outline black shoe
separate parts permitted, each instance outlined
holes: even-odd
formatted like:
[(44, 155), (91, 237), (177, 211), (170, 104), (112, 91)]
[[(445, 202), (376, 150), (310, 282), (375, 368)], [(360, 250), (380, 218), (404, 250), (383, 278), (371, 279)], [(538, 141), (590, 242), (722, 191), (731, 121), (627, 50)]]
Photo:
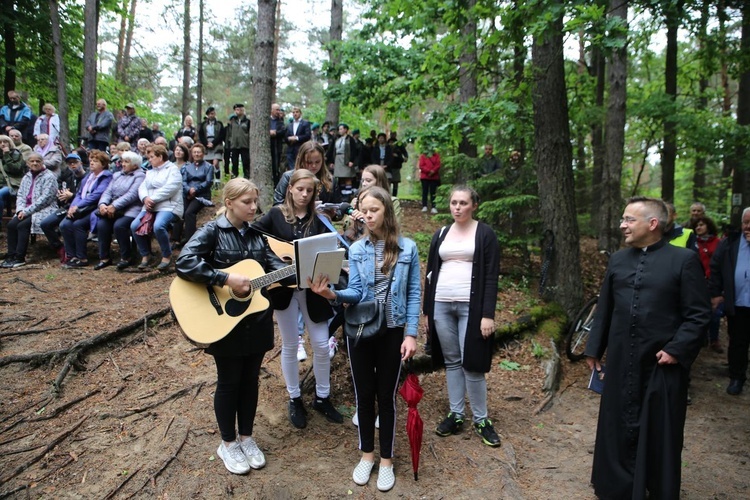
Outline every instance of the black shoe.
[(738, 395), (741, 393), (744, 383), (744, 381), (737, 379), (731, 379), (729, 384), (726, 390), (727, 393), (731, 395)]
[(161, 261), (156, 267), (156, 271), (166, 271), (170, 266), (172, 262), (171, 258), (166, 262)]
[(307, 413), (305, 408), (301, 396), (296, 398), (290, 399), (289, 404), (289, 419), (292, 424), (297, 428), (301, 429), (306, 427), (306, 420)]
[(110, 260), (103, 260), (96, 264), (93, 269), (95, 270), (99, 270), (103, 269), (112, 265), (112, 261)]
[(436, 430), (436, 434), (442, 437), (446, 437), (455, 434), (459, 433), (462, 429), (464, 421), (464, 418), (460, 415), (450, 412), (444, 420), (437, 426)]
[(132, 265), (132, 262), (129, 260), (122, 259), (124, 260), (121, 260), (117, 263), (116, 268), (119, 271), (121, 271)]
[(76, 258), (73, 258), (65, 264), (62, 265), (62, 268), (67, 269), (76, 269), (85, 267), (89, 266), (88, 261), (82, 261)]
[(486, 418), (474, 424), (474, 430), (482, 439), (483, 443), (489, 446), (494, 447), (500, 446), (501, 442), (500, 438), (494, 429), (491, 420)]
[(25, 259), (14, 259), (12, 263), (8, 266), (11, 268), (16, 268), (24, 266), (26, 263)]
[(8, 258), (0, 264), (0, 267), (5, 268), (12, 268), (14, 263), (15, 263), (15, 259), (11, 257)]
[(316, 397), (313, 402), (313, 408), (325, 416), (329, 421), (340, 424), (343, 423), (343, 417), (334, 407), (330, 401), (328, 397), (324, 398)]

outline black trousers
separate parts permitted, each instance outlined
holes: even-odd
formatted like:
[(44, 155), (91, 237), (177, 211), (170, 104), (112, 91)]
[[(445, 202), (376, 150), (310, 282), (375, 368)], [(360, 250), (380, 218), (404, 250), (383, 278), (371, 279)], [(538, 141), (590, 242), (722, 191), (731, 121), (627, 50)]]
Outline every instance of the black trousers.
[(232, 173), (235, 177), (239, 177), (239, 159), (241, 158), (242, 162), (243, 172), (243, 176), (248, 179), (250, 178), (250, 163), (249, 148), (242, 148), (238, 149), (232, 149), (231, 153), (232, 159)]
[(28, 248), (31, 231), (32, 219), (32, 215), (28, 214), (23, 220), (19, 220), (16, 216), (7, 223), (7, 235), (8, 253), (7, 258), (14, 258), (18, 260), (25, 260), (26, 255)]
[(422, 206), (427, 208), (428, 204), (428, 193), (429, 195), (429, 200), (431, 208), (436, 208), (435, 205), (436, 192), (440, 182), (439, 180), (421, 180), (422, 188)]
[(377, 398), (379, 418), (379, 441), (381, 458), (392, 458), (395, 439), (396, 394), (398, 386), (401, 364), (400, 348), (403, 342), (403, 327), (388, 329), (384, 336), (361, 342), (355, 347), (347, 339), (350, 362), (353, 378), (359, 423), (359, 449), (364, 453), (374, 452), (375, 416), (375, 402)]
[(730, 378), (745, 381), (748, 364), (748, 350), (750, 347), (750, 308), (746, 307), (735, 307), (735, 314), (731, 316), (727, 315), (729, 343), (727, 354), (728, 358)]
[(128, 261), (132, 259), (132, 249), (131, 232), (130, 227), (135, 217), (121, 216), (115, 219), (103, 217), (97, 221), (97, 227), (99, 258), (101, 260), (107, 260), (111, 259), (111, 242), (114, 233), (119, 245), (120, 259)]
[(185, 242), (190, 239), (197, 229), (197, 214), (206, 205), (195, 199), (190, 200), (184, 199), (184, 221), (179, 219), (174, 222), (172, 234), (172, 240), (181, 243)]
[(259, 383), (259, 374), (264, 355), (264, 353), (258, 353), (247, 356), (233, 357), (214, 356), (218, 377), (214, 400), (214, 409), (222, 440), (229, 443), (236, 439), (235, 422), (236, 421), (238, 434), (251, 437), (258, 403)]

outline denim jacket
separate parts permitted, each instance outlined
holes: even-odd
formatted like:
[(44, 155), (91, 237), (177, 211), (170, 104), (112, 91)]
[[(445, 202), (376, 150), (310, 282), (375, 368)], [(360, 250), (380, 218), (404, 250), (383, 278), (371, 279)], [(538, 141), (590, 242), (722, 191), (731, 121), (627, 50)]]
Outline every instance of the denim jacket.
[[(405, 335), (417, 337), (420, 308), (420, 297), (421, 293), (419, 257), (416, 245), (412, 240), (400, 236), (398, 242), (400, 250), (392, 283), (390, 296), (393, 319), (396, 325), (405, 326)], [(374, 299), (375, 261), (375, 248), (367, 237), (357, 240), (349, 249), (349, 279), (348, 288), (344, 290), (335, 290), (336, 302), (353, 303)]]

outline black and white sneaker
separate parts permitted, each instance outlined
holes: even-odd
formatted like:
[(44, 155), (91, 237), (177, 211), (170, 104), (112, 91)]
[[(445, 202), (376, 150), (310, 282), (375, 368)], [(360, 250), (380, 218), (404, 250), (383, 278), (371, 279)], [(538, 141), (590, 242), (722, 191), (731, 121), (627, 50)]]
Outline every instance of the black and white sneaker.
[(289, 404), (289, 419), (292, 424), (297, 428), (301, 429), (306, 427), (307, 417), (307, 412), (305, 408), (301, 396), (296, 398), (290, 399)]

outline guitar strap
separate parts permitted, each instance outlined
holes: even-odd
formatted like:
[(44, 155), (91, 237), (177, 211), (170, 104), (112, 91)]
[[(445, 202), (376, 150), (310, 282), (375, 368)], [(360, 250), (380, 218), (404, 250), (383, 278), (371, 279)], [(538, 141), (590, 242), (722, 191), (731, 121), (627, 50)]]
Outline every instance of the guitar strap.
[(328, 218), (321, 214), (316, 214), (317, 216), (326, 227), (338, 237), (344, 248), (348, 250), (350, 246), (337, 230), (335, 228), (332, 224)]

